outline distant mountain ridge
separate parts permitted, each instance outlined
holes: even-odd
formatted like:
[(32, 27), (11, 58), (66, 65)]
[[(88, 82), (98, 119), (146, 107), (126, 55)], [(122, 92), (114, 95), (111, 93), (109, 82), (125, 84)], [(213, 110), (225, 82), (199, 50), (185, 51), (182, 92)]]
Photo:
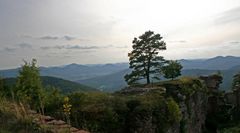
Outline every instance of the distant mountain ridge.
[[(103, 64), (95, 64), (85, 65), (73, 63), (68, 65), (51, 67), (40, 67), (40, 72), (42, 76), (50, 76), (57, 77), (73, 81), (75, 81), (92, 78), (96, 77), (110, 74), (121, 71), (128, 68), (128, 63), (123, 63)], [(240, 65), (240, 57), (230, 56), (224, 56), (226, 57), (221, 56), (217, 56), (217, 57), (206, 59), (190, 59), (192, 60), (183, 59), (179, 60), (183, 66), (183, 69), (198, 69), (217, 70), (226, 70), (238, 65)], [(17, 69), (1, 70), (0, 71), (0, 76), (7, 77), (16, 77), (18, 73), (19, 68), (15, 68)]]
[(219, 56), (212, 58), (208, 59), (204, 59), (188, 60), (184, 60), (186, 59), (179, 60), (182, 65), (183, 65), (183, 69), (199, 69), (216, 70), (225, 70), (230, 69), (235, 66), (240, 65), (240, 57), (230, 56), (224, 56), (226, 57), (220, 56)]
[[(109, 91), (113, 91), (121, 88), (127, 85), (126, 84), (123, 77), (125, 74), (130, 72), (128, 63), (124, 63), (102, 64), (93, 64), (85, 65), (73, 63), (68, 65), (51, 67), (40, 67), (40, 72), (41, 76), (48, 76), (61, 78), (67, 80), (74, 81), (93, 87), (95, 87), (101, 90)], [(182, 73), (183, 75), (196, 76), (205, 75), (215, 73), (220, 69), (224, 74), (224, 82), (222, 86), (229, 89), (232, 77), (238, 70), (240, 66), (240, 57), (230, 56), (217, 56), (217, 57), (206, 59), (183, 59), (178, 61), (183, 65), (183, 69)], [(0, 76), (7, 77), (16, 77), (20, 68), (15, 68), (17, 69), (0, 70)], [(225, 74), (226, 76), (227, 79), (225, 79)]]
[[(120, 71), (125, 69), (128, 68), (128, 63), (123, 63), (107, 64), (103, 64), (85, 65), (77, 64), (73, 63), (68, 65), (51, 67), (40, 67), (40, 72), (41, 76), (47, 76), (56, 77), (72, 81), (76, 81), (78, 80), (92, 78), (94, 77), (106, 75)], [(7, 77), (17, 77), (17, 76), (19, 69), (20, 68), (15, 68), (17, 69), (0, 70), (0, 76)]]

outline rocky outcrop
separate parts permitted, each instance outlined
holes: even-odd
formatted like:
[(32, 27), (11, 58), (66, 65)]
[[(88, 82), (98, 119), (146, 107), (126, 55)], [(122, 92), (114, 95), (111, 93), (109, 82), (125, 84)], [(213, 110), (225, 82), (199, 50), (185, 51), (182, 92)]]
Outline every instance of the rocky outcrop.
[(205, 127), (205, 122), (207, 111), (207, 96), (205, 93), (201, 92), (196, 92), (187, 100), (179, 103), (183, 116), (181, 121), (180, 124), (180, 131), (183, 133), (202, 133)]
[[(153, 87), (130, 87), (125, 89), (120, 92), (123, 94), (141, 94), (143, 95), (149, 92), (153, 92), (160, 89), (166, 99), (171, 96), (177, 103), (181, 111), (181, 118), (180, 122), (176, 122), (171, 124), (164, 132), (169, 133), (200, 133), (204, 132), (205, 128), (206, 117), (211, 111), (211, 113), (217, 110), (219, 101), (219, 98), (208, 94), (210, 93), (214, 93), (218, 92), (219, 85), (222, 81), (221, 77), (217, 75), (210, 76), (202, 76), (198, 79), (190, 79), (192, 78), (187, 79), (164, 82), (160, 84), (157, 84)], [(144, 119), (137, 119), (136, 121), (138, 122), (139, 128), (134, 129), (134, 133), (153, 133), (157, 132), (158, 126), (152, 122), (154, 118), (151, 114), (144, 117)]]
[(143, 94), (148, 93), (148, 92), (157, 90), (158, 92), (160, 90), (164, 92), (166, 91), (166, 88), (158, 86), (151, 87), (147, 86), (149, 87), (130, 87), (130, 86), (123, 89), (116, 93), (127, 94)]
[(64, 133), (62, 132), (71, 133), (89, 133), (89, 132), (75, 128), (76, 127), (73, 127), (65, 122), (61, 120), (57, 120), (50, 116), (46, 116), (39, 114), (32, 110), (28, 110), (30, 111), (27, 111), (28, 116), (29, 116), (33, 119), (33, 123), (37, 125), (41, 128), (42, 127), (47, 128), (43, 130), (46, 130), (51, 133)]
[(210, 92), (215, 92), (219, 91), (219, 86), (222, 82), (223, 79), (222, 76), (215, 74), (214, 75), (206, 76), (200, 76), (199, 78), (204, 81), (207, 87)]
[[(158, 90), (160, 91), (165, 98), (163, 99), (167, 99), (171, 96), (178, 105), (181, 113), (181, 120), (173, 123), (170, 122), (170, 125), (157, 125), (152, 121), (156, 118), (150, 113), (141, 119), (137, 119), (135, 125), (139, 125), (138, 128), (134, 129), (134, 133), (154, 133), (159, 132), (157, 128), (167, 128), (166, 130), (160, 132), (173, 133), (202, 133), (205, 127), (205, 122), (207, 111), (208, 100), (208, 96), (206, 88), (203, 88), (206, 86), (204, 82), (202, 82), (198, 79), (189, 78), (189, 79), (170, 81), (164, 82), (160, 84), (156, 84), (152, 87), (130, 87), (125, 89), (120, 92), (123, 94), (139, 94), (143, 95), (149, 93), (153, 93)], [(159, 111), (158, 113), (163, 113), (167, 110), (162, 108), (161, 112)], [(157, 127), (159, 126), (166, 126), (164, 127)], [(165, 117), (169, 120), (168, 116)], [(213, 84), (212, 86), (211, 90), (213, 88)], [(215, 82), (210, 82), (213, 83)]]

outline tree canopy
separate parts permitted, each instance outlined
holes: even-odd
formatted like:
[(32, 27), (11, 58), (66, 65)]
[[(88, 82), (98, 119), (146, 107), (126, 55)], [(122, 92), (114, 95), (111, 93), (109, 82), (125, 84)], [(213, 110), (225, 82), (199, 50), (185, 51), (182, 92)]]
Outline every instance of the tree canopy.
[(166, 50), (166, 43), (161, 39), (163, 38), (159, 35), (161, 34), (156, 34), (155, 35), (153, 31), (147, 31), (142, 35), (137, 38), (134, 38), (132, 47), (133, 49), (128, 55), (130, 63), (130, 68), (133, 69), (131, 73), (126, 75), (125, 74), (125, 79), (129, 85), (130, 84), (134, 83), (137, 81), (145, 78), (148, 85), (150, 82), (151, 75), (154, 74), (158, 73), (164, 61), (165, 61), (163, 57), (158, 55), (160, 50)]
[(179, 62), (171, 60), (172, 61), (168, 61), (166, 66), (162, 67), (162, 71), (164, 75), (164, 77), (169, 79), (170, 77), (173, 81), (173, 79), (181, 75), (181, 72), (182, 66)]

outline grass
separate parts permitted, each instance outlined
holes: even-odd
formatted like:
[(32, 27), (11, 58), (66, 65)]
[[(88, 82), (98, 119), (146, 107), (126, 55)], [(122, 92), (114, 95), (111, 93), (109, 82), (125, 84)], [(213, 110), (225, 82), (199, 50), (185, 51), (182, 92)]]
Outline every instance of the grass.
[(32, 118), (28, 117), (26, 114), (25, 107), (17, 105), (16, 103), (8, 101), (5, 99), (1, 98), (0, 101), (0, 132), (3, 133), (23, 133), (42, 133), (38, 126), (32, 123)]

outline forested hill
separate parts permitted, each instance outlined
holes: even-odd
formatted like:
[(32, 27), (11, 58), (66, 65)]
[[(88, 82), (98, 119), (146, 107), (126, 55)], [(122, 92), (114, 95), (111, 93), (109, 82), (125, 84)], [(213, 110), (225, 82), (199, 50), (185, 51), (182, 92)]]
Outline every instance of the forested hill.
[[(92, 87), (91, 87), (74, 82), (66, 80), (59, 78), (46, 76), (42, 76), (41, 79), (44, 87), (49, 87), (51, 86), (56, 88), (60, 90), (60, 92), (64, 93), (79, 92), (80, 92), (97, 91), (98, 91), (98, 90)], [(17, 79), (15, 78), (5, 78), (4, 81), (6, 85), (6, 86), (10, 87), (15, 85)]]

